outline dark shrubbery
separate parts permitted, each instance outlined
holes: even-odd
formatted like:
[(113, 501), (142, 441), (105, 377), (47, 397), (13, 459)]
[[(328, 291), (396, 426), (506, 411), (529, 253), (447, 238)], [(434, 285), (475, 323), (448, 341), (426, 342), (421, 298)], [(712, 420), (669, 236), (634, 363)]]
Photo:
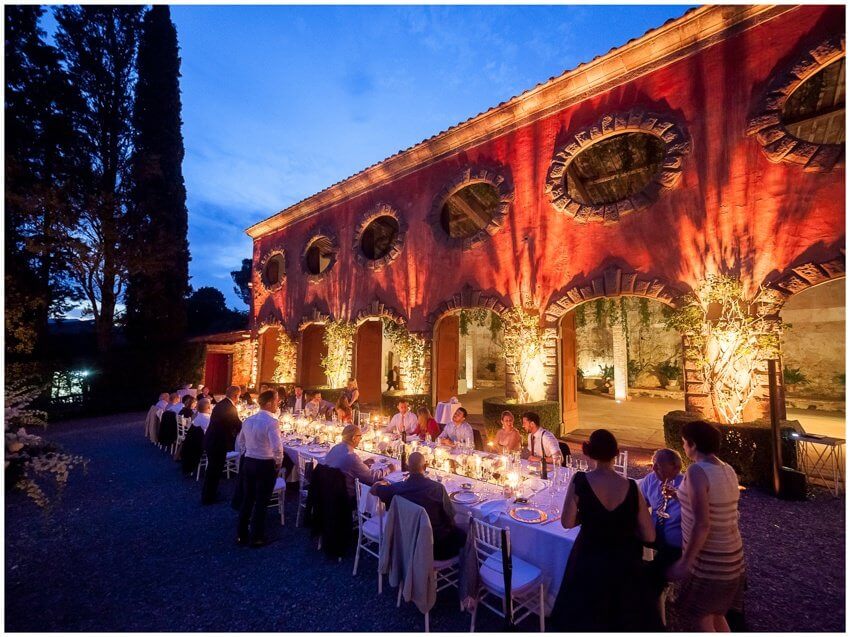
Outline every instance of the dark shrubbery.
[[(768, 487), (772, 486), (771, 430), (769, 421), (762, 420), (736, 425), (723, 425), (715, 423), (720, 429), (723, 435), (720, 451), (718, 457), (732, 466), (738, 475), (740, 483)], [(682, 411), (674, 411), (665, 415), (664, 420), (665, 441), (667, 446), (680, 452), (686, 466), (690, 461), (685, 457), (681, 439), (681, 428), (687, 422), (703, 418), (700, 414)], [(796, 445), (791, 435), (795, 431), (793, 427), (783, 425), (781, 429), (782, 437), (782, 451), (783, 465), (797, 469)]]

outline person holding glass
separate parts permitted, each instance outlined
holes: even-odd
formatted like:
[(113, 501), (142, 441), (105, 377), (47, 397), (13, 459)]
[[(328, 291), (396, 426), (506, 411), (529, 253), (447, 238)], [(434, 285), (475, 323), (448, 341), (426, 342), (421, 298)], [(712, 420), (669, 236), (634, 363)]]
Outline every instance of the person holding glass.
[(682, 556), (668, 571), (668, 577), (673, 581), (682, 580), (676, 592), (675, 602), (677, 619), (688, 629), (706, 632), (728, 632), (730, 628), (725, 617), (730, 610), (742, 610), (745, 576), (744, 555), (738, 515), (739, 487), (737, 475), (732, 467), (716, 457), (721, 445), (722, 434), (719, 429), (706, 421), (699, 420), (686, 423), (681, 432), (685, 454), (692, 461), (678, 490), (678, 498), (681, 505)]
[(656, 541), (653, 547), (656, 551), (655, 557), (648, 565), (650, 583), (658, 600), (659, 614), (662, 622), (665, 623), (665, 600), (668, 583), (667, 570), (682, 556), (681, 507), (677, 497), (677, 492), (683, 480), (681, 456), (675, 450), (664, 448), (656, 451), (652, 458), (652, 471), (638, 483), (642, 494), (649, 506), (656, 531)]
[(438, 437), (438, 441), (441, 445), (454, 447), (459, 445), (462, 448), (474, 448), (474, 434), (471, 426), (466, 420), (468, 413), (465, 408), (459, 407), (455, 411), (452, 417), (452, 422), (446, 425), (442, 432)]

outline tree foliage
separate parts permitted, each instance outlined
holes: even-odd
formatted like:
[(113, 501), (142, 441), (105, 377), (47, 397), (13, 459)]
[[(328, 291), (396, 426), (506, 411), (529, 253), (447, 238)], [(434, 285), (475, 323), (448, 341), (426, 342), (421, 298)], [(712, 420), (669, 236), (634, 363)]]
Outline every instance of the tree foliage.
[(252, 296), (251, 289), (249, 285), (251, 281), (252, 267), (252, 259), (242, 259), (241, 268), (230, 273), (234, 283), (234, 292), (241, 298), (244, 303), (250, 307)]

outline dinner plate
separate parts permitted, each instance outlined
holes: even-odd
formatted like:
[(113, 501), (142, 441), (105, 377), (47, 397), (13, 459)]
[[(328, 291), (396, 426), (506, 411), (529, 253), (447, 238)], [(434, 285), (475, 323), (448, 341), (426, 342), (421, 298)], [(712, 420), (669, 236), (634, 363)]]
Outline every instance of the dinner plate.
[(322, 454), (326, 453), (327, 449), (323, 446), (319, 445), (310, 445), (307, 450), (311, 453)]
[(480, 497), (475, 493), (471, 491), (461, 490), (453, 493), (450, 497), (455, 502), (462, 504), (474, 504), (480, 501)]
[(519, 507), (514, 507), (509, 510), (509, 515), (514, 519), (521, 522), (531, 524), (537, 524), (547, 522), (549, 515), (544, 511), (535, 507), (525, 506), (521, 506)]

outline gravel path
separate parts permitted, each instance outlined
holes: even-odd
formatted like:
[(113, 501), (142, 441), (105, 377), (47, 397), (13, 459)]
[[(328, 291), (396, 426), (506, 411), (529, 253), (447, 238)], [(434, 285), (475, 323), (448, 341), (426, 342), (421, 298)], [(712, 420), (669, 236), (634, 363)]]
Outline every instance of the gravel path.
[[(18, 493), (6, 494), (6, 630), (13, 631), (421, 631), (423, 618), (411, 603), (395, 608), (395, 588), (377, 596), (374, 557), (362, 559), (359, 575), (352, 577), (353, 557), (336, 564), (315, 550), (305, 529), (296, 529), (294, 493), (287, 502), (287, 526), (281, 527), (270, 510), (269, 535), (274, 543), (258, 551), (234, 546), (235, 514), (226, 503), (200, 507), (200, 483), (180, 477), (177, 465), (143, 438), (142, 414), (129, 414), (52, 425), (46, 436), (90, 459), (88, 474), (74, 473), (61, 501), (45, 515)], [(751, 583), (747, 596), (747, 621), (751, 630), (843, 631), (844, 627), (844, 501), (822, 497), (805, 503), (783, 503), (751, 489), (742, 494), (742, 523)], [(430, 621), (434, 631), (468, 631), (469, 615), (459, 612), (453, 590), (440, 593)], [(499, 630), (502, 621), (485, 609), (478, 615), (478, 630)], [(222, 481), (221, 496), (229, 500), (234, 482)], [(521, 627), (534, 631), (533, 619)]]

